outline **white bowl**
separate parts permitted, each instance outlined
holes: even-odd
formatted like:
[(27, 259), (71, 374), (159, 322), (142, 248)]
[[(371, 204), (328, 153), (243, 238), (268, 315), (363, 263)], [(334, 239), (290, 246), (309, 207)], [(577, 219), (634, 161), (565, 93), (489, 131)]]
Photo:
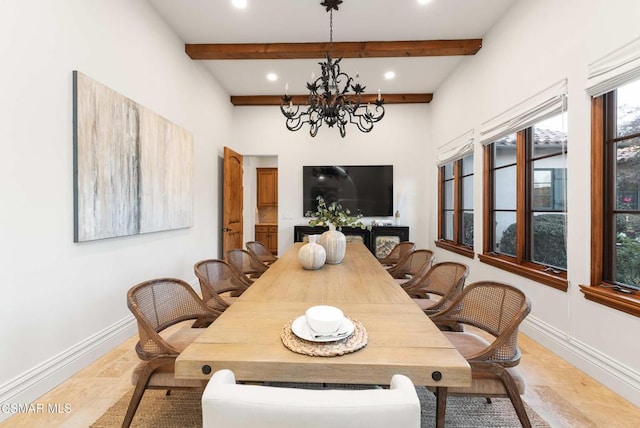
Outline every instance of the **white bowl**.
[(338, 308), (326, 305), (311, 306), (305, 313), (307, 323), (313, 331), (319, 334), (329, 334), (333, 333), (339, 329), (343, 322), (344, 316), (343, 312)]

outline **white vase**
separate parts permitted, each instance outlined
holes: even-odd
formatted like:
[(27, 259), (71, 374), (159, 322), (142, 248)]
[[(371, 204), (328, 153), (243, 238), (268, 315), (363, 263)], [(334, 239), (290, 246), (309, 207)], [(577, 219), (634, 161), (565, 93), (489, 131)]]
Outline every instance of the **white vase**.
[(299, 260), (303, 268), (307, 270), (315, 270), (319, 269), (324, 265), (326, 258), (326, 253), (324, 248), (316, 242), (319, 235), (309, 235), (309, 243), (302, 245), (299, 251)]
[(336, 230), (335, 226), (333, 224), (329, 224), (329, 230), (323, 233), (320, 238), (320, 245), (326, 250), (326, 264), (337, 264), (341, 263), (345, 255), (346, 247), (346, 236), (341, 232)]

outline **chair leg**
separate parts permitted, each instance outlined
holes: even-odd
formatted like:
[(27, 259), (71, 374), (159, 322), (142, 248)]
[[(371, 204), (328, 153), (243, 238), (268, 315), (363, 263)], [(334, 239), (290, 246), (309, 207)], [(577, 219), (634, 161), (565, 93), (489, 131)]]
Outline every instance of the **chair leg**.
[(531, 423), (527, 414), (515, 382), (509, 373), (505, 370), (503, 370), (500, 375), (503, 384), (523, 428), (531, 428)]
[(447, 387), (436, 387), (436, 428), (444, 428), (445, 424), (446, 405), (447, 397), (448, 392)]
[(147, 364), (141, 373), (135, 388), (126, 413), (124, 420), (122, 424), (122, 428), (127, 428), (129, 427), (136, 412), (142, 397), (146, 389), (149, 380), (152, 374), (156, 368), (153, 364)]

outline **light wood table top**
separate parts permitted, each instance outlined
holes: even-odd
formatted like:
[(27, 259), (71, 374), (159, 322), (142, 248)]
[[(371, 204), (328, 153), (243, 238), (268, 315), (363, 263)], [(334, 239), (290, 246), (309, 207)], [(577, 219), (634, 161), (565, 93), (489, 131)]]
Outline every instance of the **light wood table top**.
[[(298, 260), (298, 251), (302, 243), (294, 245), (193, 343), (176, 359), (176, 378), (195, 379), (207, 379), (216, 371), (224, 368), (232, 370), (240, 381), (276, 381), (363, 384), (388, 384), (393, 374), (400, 373), (409, 377), (416, 385), (445, 386), (469, 386), (471, 382), (471, 371), (468, 363), (379, 263), (362, 243), (348, 243), (345, 259), (338, 265), (326, 265), (318, 271), (304, 271)], [(346, 315), (363, 323), (368, 333), (368, 345), (357, 352), (334, 357), (312, 357), (293, 352), (285, 347), (281, 340), (282, 327), (289, 321), (303, 314), (307, 308), (319, 304), (338, 306)], [(441, 373), (441, 381), (433, 380), (439, 376), (435, 372)]]

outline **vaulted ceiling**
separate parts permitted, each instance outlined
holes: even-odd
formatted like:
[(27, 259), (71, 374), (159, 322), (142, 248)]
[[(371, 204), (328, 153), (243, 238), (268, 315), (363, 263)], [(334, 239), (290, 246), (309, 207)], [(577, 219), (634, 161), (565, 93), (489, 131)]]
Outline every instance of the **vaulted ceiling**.
[[(246, 0), (247, 6), (243, 9), (234, 7), (232, 0), (147, 0), (185, 43), (185, 52), (195, 61), (202, 61), (229, 94), (234, 105), (263, 105), (278, 104), (287, 84), (290, 93), (301, 97), (293, 102), (301, 102), (307, 92), (305, 83), (320, 72), (319, 61), (325, 57), (329, 43), (329, 14), (319, 0)], [(354, 77), (357, 73), (368, 94), (373, 98), (380, 89), (387, 103), (430, 102), (439, 85), (466, 57), (476, 54), (482, 47), (483, 37), (516, 0), (432, 0), (424, 4), (425, 0), (344, 0), (333, 13), (334, 57), (343, 57), (342, 70)], [(388, 80), (383, 76), (391, 70), (396, 77)], [(276, 74), (276, 80), (267, 80), (268, 73)]]

